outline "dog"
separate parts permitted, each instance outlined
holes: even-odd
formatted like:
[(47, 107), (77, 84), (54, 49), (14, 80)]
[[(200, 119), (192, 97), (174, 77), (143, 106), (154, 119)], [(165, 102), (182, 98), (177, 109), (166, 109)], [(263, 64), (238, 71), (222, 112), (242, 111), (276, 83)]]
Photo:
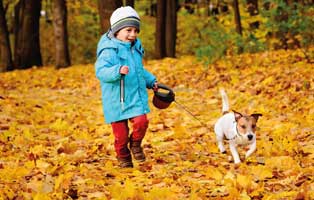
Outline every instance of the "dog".
[(224, 145), (224, 139), (228, 140), (230, 149), (233, 159), (234, 163), (237, 164), (241, 162), (238, 151), (237, 150), (237, 146), (247, 146), (250, 148), (246, 152), (245, 158), (248, 158), (256, 149), (256, 136), (255, 132), (256, 128), (256, 124), (259, 118), (263, 115), (259, 113), (248, 115), (243, 115), (240, 113), (233, 110), (233, 112), (229, 112), (229, 104), (227, 95), (224, 89), (220, 89), (220, 93), (222, 98), (222, 108), (223, 116), (218, 119), (214, 126), (214, 131), (216, 135), (217, 144), (219, 149), (221, 153), (226, 153)]

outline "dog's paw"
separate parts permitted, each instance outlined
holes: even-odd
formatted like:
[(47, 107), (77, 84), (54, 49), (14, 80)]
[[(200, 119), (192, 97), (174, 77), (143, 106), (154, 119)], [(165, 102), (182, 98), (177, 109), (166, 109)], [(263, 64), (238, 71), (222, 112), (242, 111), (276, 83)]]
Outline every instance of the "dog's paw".
[(234, 163), (233, 158), (230, 154), (228, 157), (228, 162), (232, 163), (233, 161)]
[(241, 164), (241, 162), (239, 163), (235, 163), (234, 165), (234, 169), (236, 169), (240, 168)]

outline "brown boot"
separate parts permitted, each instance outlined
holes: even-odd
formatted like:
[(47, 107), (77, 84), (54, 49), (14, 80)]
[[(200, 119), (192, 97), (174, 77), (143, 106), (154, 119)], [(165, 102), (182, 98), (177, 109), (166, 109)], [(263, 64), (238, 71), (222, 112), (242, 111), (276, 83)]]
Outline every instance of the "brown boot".
[(130, 141), (130, 149), (133, 155), (134, 159), (140, 162), (144, 162), (146, 158), (145, 159), (145, 155), (141, 146), (141, 141)]
[(132, 157), (130, 156), (126, 158), (118, 158), (119, 163), (119, 167), (124, 168), (133, 168)]

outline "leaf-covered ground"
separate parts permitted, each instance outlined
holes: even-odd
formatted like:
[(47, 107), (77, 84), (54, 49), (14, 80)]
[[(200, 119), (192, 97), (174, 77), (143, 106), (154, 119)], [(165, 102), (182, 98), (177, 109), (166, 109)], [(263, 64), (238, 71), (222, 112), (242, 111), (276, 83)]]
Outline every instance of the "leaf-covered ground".
[[(0, 74), (0, 199), (188, 199), (314, 199), (314, 124), (314, 65), (307, 63), (301, 51), (277, 51), (258, 54), (249, 54), (236, 57), (225, 58), (214, 65), (204, 66), (192, 57), (147, 61), (145, 67), (157, 76), (159, 81), (174, 88), (177, 103), (173, 103), (167, 110), (158, 110), (151, 105), (150, 126), (144, 141), (147, 160), (144, 164), (135, 163), (135, 169), (118, 169), (117, 165), (110, 126), (103, 123), (99, 84), (95, 77), (93, 65), (77, 66), (59, 70), (49, 67), (37, 68)], [(218, 152), (212, 127), (215, 121), (221, 115), (221, 101), (218, 90), (223, 86), (228, 94), (232, 109), (246, 113), (259, 112), (263, 114), (258, 123), (257, 140), (257, 150), (251, 158), (236, 167), (230, 159), (230, 153), (224, 156)], [(178, 105), (183, 105), (196, 116), (198, 121)], [(153, 94), (150, 90), (150, 101)], [(241, 156), (245, 150), (240, 150)]]

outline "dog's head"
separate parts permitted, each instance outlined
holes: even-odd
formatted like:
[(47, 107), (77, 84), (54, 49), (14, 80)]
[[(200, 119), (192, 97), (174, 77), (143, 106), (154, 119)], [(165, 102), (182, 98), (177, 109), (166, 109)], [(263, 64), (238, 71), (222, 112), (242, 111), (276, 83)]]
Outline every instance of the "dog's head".
[(256, 124), (260, 116), (262, 116), (263, 115), (259, 113), (255, 113), (250, 115), (242, 115), (241, 113), (234, 111), (235, 119), (237, 123), (237, 130), (240, 135), (249, 141), (251, 141), (254, 139), (256, 127)]

